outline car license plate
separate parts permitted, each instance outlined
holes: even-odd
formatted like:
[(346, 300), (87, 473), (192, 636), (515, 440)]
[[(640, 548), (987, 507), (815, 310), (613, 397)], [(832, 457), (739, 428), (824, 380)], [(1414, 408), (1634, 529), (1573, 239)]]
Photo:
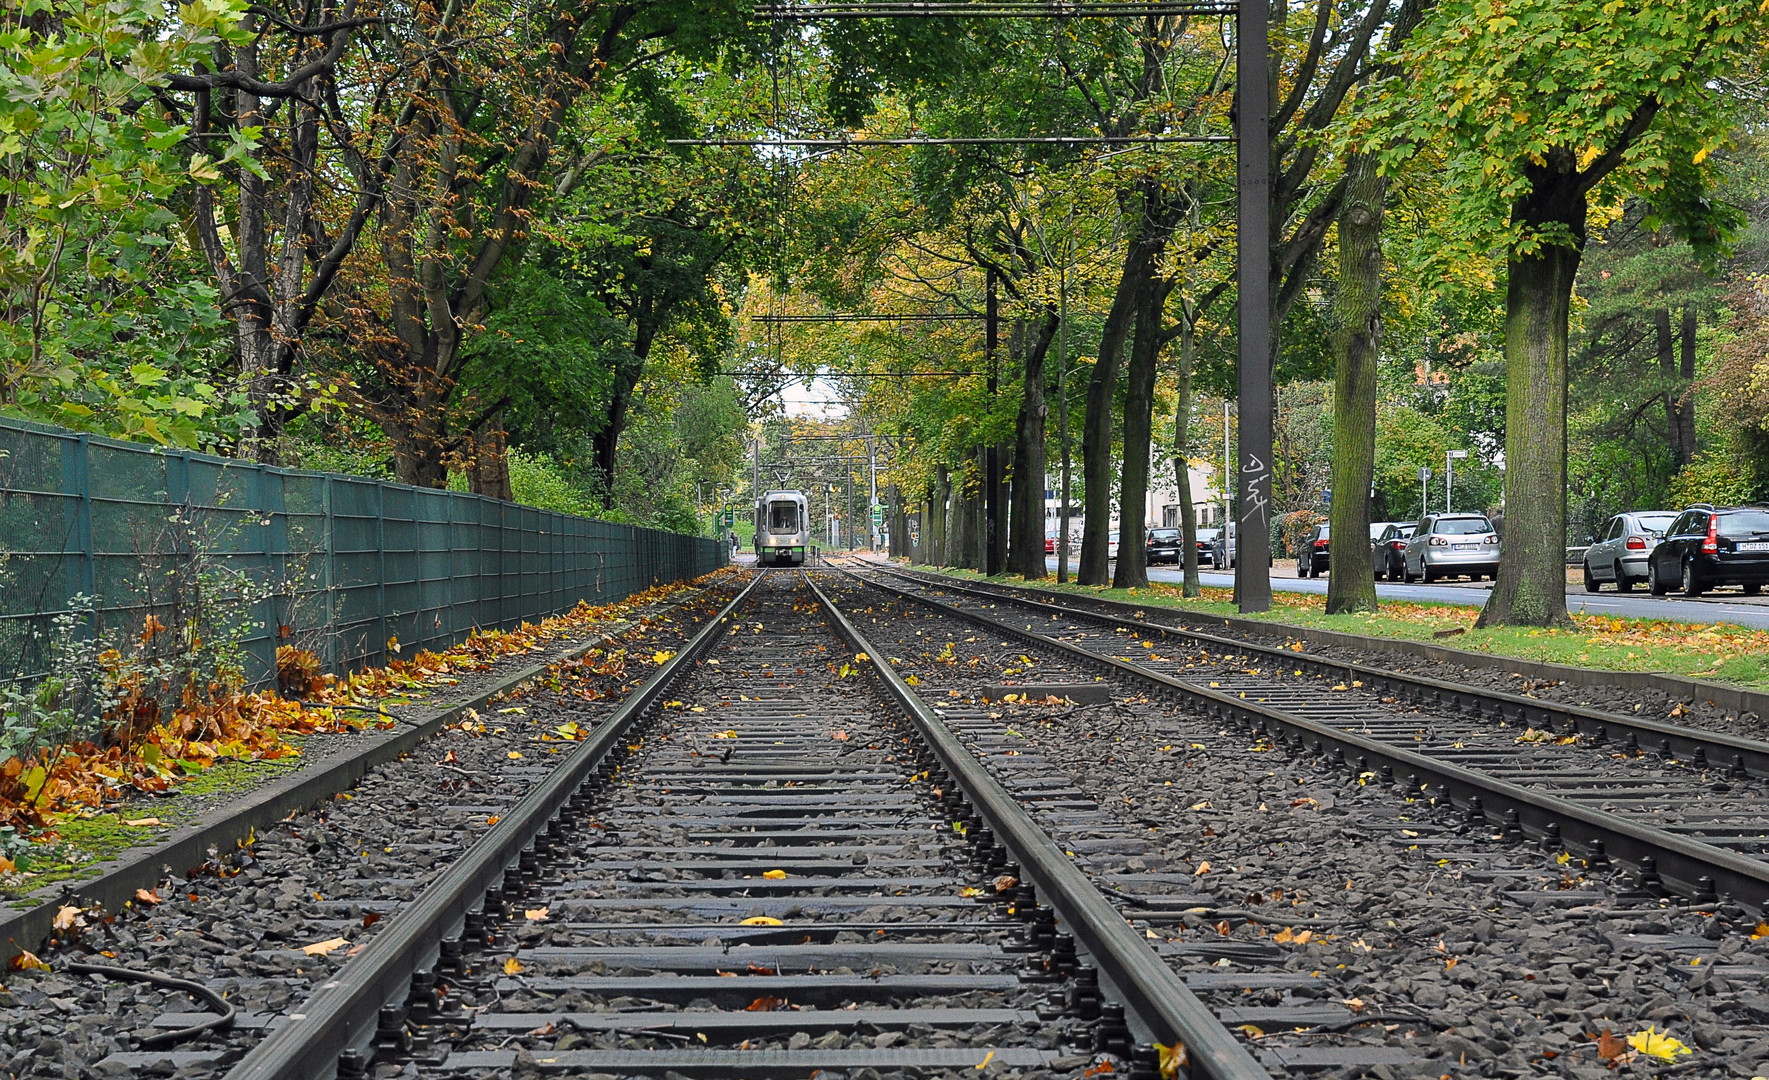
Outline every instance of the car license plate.
[(1740, 552), (1769, 552), (1769, 542), (1741, 542), (1736, 545), (1736, 550)]
[(1479, 545), (1475, 544), (1454, 544), (1451, 550), (1460, 551), (1469, 551), (1478, 550)]

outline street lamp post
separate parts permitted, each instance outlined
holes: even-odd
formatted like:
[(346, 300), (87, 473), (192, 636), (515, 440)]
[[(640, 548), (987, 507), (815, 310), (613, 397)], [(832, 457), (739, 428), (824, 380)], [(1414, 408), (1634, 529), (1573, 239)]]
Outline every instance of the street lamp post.
[(1446, 494), (1445, 513), (1454, 512), (1451, 501), (1453, 478), (1453, 460), (1466, 459), (1469, 455), (1469, 451), (1465, 450), (1446, 450)]

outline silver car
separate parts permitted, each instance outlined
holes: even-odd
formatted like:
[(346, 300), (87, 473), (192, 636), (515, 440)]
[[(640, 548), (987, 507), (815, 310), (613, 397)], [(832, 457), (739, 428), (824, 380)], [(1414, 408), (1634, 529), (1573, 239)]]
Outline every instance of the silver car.
[(1634, 511), (1615, 515), (1606, 525), (1599, 538), (1586, 550), (1583, 560), (1583, 581), (1586, 592), (1598, 592), (1603, 582), (1614, 582), (1618, 592), (1630, 592), (1635, 584), (1646, 582), (1648, 558), (1676, 516), (1675, 512), (1655, 511)]
[(1407, 544), (1404, 556), (1403, 571), (1406, 582), (1422, 579), (1427, 583), (1449, 576), (1465, 575), (1477, 582), (1483, 575), (1496, 576), (1500, 555), (1500, 540), (1490, 521), (1482, 514), (1438, 514), (1422, 519)]

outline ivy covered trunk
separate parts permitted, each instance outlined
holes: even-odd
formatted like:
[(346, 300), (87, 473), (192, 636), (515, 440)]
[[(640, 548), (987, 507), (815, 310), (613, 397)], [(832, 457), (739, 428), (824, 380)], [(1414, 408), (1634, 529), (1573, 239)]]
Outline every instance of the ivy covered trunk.
[(1513, 216), (1536, 232), (1563, 237), (1560, 243), (1543, 242), (1527, 254), (1513, 252), (1509, 259), (1505, 338), (1507, 378), (1505, 509), (1501, 559), (1496, 584), (1479, 618), (1477, 626), (1572, 627), (1566, 608), (1564, 564), (1567, 475), (1567, 352), (1570, 297), (1581, 256), (1587, 205), (1584, 188), (1564, 174), (1534, 177), (1533, 193), (1520, 199)]
[(1334, 556), (1325, 609), (1329, 614), (1377, 610), (1375, 585), (1364, 540), (1368, 533), (1375, 444), (1378, 353), (1381, 331), (1381, 230), (1386, 184), (1370, 154), (1354, 154), (1347, 163), (1345, 194), (1338, 221), (1340, 269), (1331, 340), (1335, 363), (1334, 428), (1329, 539)]

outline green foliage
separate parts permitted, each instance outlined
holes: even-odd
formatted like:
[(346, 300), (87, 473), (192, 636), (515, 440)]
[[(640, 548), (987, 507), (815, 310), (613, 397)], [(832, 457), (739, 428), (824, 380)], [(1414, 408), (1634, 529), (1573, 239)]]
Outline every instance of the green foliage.
[(1678, 508), (1700, 501), (1722, 506), (1748, 503), (1756, 493), (1756, 478), (1741, 471), (1737, 463), (1724, 455), (1703, 453), (1677, 472), (1668, 485), (1667, 494), (1670, 506)]
[(1722, 82), (1769, 17), (1757, 0), (1697, 0), (1674, 4), (1629, 4), (1603, 0), (1443, 0), (1407, 47), (1409, 90), (1371, 111), (1372, 119), (1387, 118), (1404, 138), (1383, 154), (1392, 167), (1426, 143), (1445, 142), (1444, 173), (1454, 208), (1445, 225), (1479, 251), (1499, 244), (1526, 255), (1546, 244), (1573, 244), (1576, 238), (1513, 212), (1552, 173), (1578, 172), (1606, 203), (1633, 192), (1649, 200), (1662, 221), (1680, 229), (1704, 252), (1712, 252), (1734, 219), (1730, 210), (1703, 197), (1712, 180), (1711, 153), (1726, 142), (1733, 126)]
[(529, 453), (514, 447), (508, 455), (512, 494), (516, 502), (558, 512), (590, 517), (602, 516), (599, 505), (581, 488), (573, 484), (556, 462), (548, 457)]
[(217, 292), (198, 272), (175, 208), (189, 185), (214, 183), (243, 157), (257, 133), (250, 129), (208, 144), (208, 153), (188, 157), (181, 146), (191, 131), (152, 100), (155, 87), (225, 43), (241, 41), (241, 0), (204, 0), (169, 8), (159, 0), (25, 0), (0, 33), (0, 408), (89, 430), (189, 447), (212, 445), (238, 430), (240, 403), (215, 384), (204, 362), (222, 327)]

